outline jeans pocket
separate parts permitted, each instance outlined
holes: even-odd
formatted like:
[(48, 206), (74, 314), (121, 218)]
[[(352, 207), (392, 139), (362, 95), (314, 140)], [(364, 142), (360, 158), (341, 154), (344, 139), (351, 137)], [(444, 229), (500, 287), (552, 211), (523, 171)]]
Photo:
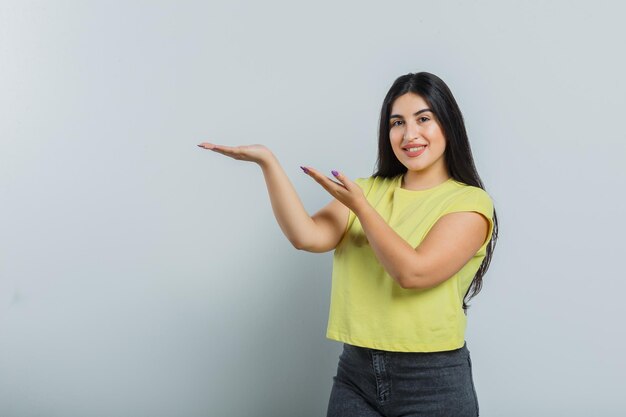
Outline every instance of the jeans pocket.
[(469, 369), (469, 373), (472, 390), (476, 407), (476, 415), (479, 416), (479, 406), (476, 392), (474, 383), (473, 378), (472, 364), (470, 356), (468, 355), (467, 360), (468, 358)]

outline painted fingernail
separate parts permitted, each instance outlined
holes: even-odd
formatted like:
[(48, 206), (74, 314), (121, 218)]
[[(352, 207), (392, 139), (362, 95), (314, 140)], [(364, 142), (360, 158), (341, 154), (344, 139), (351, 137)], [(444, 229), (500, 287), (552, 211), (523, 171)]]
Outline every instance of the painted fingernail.
[(300, 167), (304, 172), (308, 174), (309, 172), (309, 170), (305, 167), (300, 166)]
[(331, 171), (334, 176), (337, 176), (338, 175), (338, 171), (334, 170)]

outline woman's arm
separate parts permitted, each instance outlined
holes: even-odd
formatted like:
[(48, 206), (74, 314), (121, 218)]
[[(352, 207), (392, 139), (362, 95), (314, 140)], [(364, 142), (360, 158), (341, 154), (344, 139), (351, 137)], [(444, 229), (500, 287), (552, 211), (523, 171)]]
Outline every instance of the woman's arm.
[(377, 258), (388, 273), (403, 289), (423, 289), (435, 286), (449, 278), (457, 272), (475, 255), (487, 238), (489, 221), (479, 213), (469, 211), (455, 212), (444, 215), (438, 220), (418, 247), (413, 248), (393, 230), (371, 205), (358, 185), (339, 172), (332, 173), (340, 183), (336, 183), (315, 169), (309, 168), (307, 173), (319, 183), (332, 195), (353, 211), (359, 220), (369, 243)]
[(264, 176), (274, 215), (282, 231), (295, 248), (312, 252), (326, 252), (335, 248), (343, 236), (348, 221), (349, 209), (341, 203), (335, 199), (311, 217), (306, 212), (299, 197), (275, 155), (265, 145), (248, 145), (232, 147), (205, 142), (197, 146), (240, 160), (255, 162), (261, 167)]
[(295, 248), (316, 253), (329, 251), (335, 248), (341, 239), (347, 223), (349, 212), (348, 208), (335, 199), (316, 213), (313, 217), (309, 216), (294, 188), (276, 157), (272, 155), (259, 164), (262, 169), (275, 218), (283, 232)]
[(476, 253), (485, 241), (489, 225), (487, 219), (477, 212), (457, 212), (446, 214), (438, 220), (418, 247), (414, 249), (390, 227), (375, 209), (370, 204), (361, 204), (354, 212), (359, 219), (370, 245), (381, 263), (390, 276), (404, 289), (423, 289), (433, 287), (448, 279), (462, 268)]

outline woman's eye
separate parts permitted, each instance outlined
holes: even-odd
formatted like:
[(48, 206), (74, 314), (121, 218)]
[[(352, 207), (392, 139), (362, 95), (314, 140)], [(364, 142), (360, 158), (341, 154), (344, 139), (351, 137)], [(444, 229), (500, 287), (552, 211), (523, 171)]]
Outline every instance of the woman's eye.
[(424, 118), (426, 122), (427, 121), (430, 119), (427, 117), (422, 117), (418, 120), (423, 120)]
[(395, 120), (397, 121), (392, 122), (392, 126), (397, 126), (396, 122), (397, 123), (401, 123), (403, 122), (399, 120)]

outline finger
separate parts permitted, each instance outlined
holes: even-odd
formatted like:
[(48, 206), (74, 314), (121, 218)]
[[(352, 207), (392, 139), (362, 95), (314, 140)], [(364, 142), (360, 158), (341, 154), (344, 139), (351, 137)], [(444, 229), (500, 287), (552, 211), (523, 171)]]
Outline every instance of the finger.
[(227, 151), (235, 149), (235, 148), (223, 145), (219, 145), (207, 142), (204, 142), (198, 145), (198, 146), (202, 147), (206, 149), (215, 150), (223, 150)]
[(198, 146), (207, 149), (211, 149), (215, 147), (216, 145), (213, 144), (208, 142), (203, 142), (203, 143), (196, 145)]
[(308, 175), (317, 181), (322, 181), (327, 178), (325, 176), (321, 174), (321, 172), (314, 168), (310, 167), (302, 167)]
[(211, 148), (208, 148), (211, 150), (221, 154), (235, 158), (238, 158), (241, 154), (241, 149), (238, 147), (233, 147), (222, 145), (215, 145), (213, 144)]
[(230, 148), (228, 147), (223, 145), (219, 145), (207, 142), (204, 142), (200, 144), (197, 146), (207, 149), (217, 151), (222, 150), (226, 150)]
[(321, 185), (328, 191), (332, 193), (332, 192), (336, 192), (340, 190), (345, 188), (342, 184), (334, 181), (327, 177), (317, 170), (310, 167), (303, 167), (307, 169), (309, 175)]
[(348, 177), (341, 173), (336, 170), (332, 170), (331, 172), (336, 179), (340, 181), (345, 188), (349, 189), (352, 182), (348, 178)]

